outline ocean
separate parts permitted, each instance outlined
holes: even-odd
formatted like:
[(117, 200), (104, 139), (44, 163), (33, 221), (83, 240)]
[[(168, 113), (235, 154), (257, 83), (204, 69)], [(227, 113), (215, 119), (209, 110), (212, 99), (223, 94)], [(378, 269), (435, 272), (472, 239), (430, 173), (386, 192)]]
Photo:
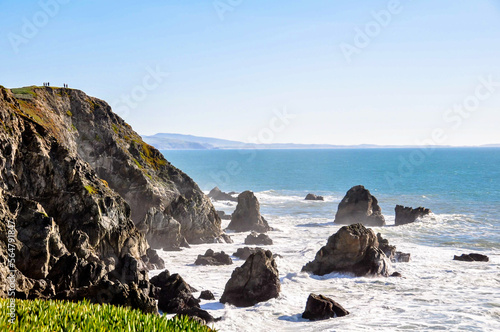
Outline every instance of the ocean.
[[(234, 264), (229, 266), (195, 266), (194, 261), (209, 248), (231, 254), (244, 245), (245, 233), (230, 233), (235, 244), (209, 244), (195, 245), (180, 252), (159, 252), (170, 272), (181, 274), (187, 282), (199, 290), (211, 289), (217, 300), (202, 302), (202, 308), (223, 319), (213, 325), (221, 331), (364, 331), (441, 330), (500, 331), (500, 148), (471, 148), (427, 149), (268, 150), (170, 150), (162, 152), (171, 163), (191, 176), (206, 193), (215, 186), (226, 192), (252, 190), (259, 199), (262, 214), (276, 230), (267, 233), (275, 243), (267, 248), (282, 257), (276, 258), (283, 290), (279, 297), (249, 308), (238, 308), (217, 302), (235, 267), (244, 264), (242, 260), (233, 257)], [(358, 278), (334, 273), (319, 277), (300, 272), (303, 265), (313, 259), (316, 253), (340, 227), (333, 223), (338, 204), (351, 186), (363, 184), (378, 200), (388, 225), (384, 227), (374, 227), (375, 232), (379, 232), (401, 251), (411, 253), (410, 263), (394, 263), (392, 269), (402, 274), (403, 278)], [(301, 318), (309, 293), (321, 294), (332, 298), (350, 311), (351, 315), (324, 321), (310, 322)], [(394, 227), (394, 208), (396, 204), (415, 207), (424, 206), (435, 213), (415, 223)], [(453, 260), (453, 256), (472, 252), (489, 255), (490, 262), (461, 262)], [(216, 209), (231, 213), (237, 207), (235, 202), (213, 202)], [(326, 201), (304, 201), (307, 192), (322, 195)], [(223, 220), (223, 229), (230, 222)], [(162, 271), (150, 271), (152, 276)]]

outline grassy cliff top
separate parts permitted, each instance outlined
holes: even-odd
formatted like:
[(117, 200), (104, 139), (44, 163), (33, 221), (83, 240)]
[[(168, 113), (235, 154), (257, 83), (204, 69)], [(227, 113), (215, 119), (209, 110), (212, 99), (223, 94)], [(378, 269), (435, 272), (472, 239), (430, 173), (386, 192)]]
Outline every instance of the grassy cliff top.
[(174, 331), (199, 332), (205, 332), (216, 331), (186, 317), (167, 319), (162, 316), (151, 314), (145, 314), (137, 310), (104, 304), (105, 305), (92, 304), (86, 301), (76, 303), (64, 301), (40, 300), (15, 300), (16, 323), (12, 326), (8, 323), (10, 299), (0, 299), (0, 315), (2, 319), (0, 323), (0, 330), (5, 331), (12, 329), (18, 331), (35, 331), (39, 332), (60, 331)]

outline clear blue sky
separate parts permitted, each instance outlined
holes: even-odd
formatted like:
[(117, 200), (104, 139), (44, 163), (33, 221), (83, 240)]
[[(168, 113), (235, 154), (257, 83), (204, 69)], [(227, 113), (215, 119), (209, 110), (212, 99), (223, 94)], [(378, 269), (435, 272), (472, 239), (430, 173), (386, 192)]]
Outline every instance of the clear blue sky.
[[(53, 0), (31, 1), (0, 1), (0, 84), (10, 88), (47, 82), (59, 86), (65, 83), (109, 102), (141, 134), (164, 132), (189, 134), (247, 141), (249, 137), (262, 137), (268, 142), (351, 144), (414, 144), (432, 137), (432, 133), (439, 129), (445, 136), (436, 143), (459, 145), (500, 143), (500, 86), (482, 87), (480, 76), (500, 83), (500, 0), (399, 1), (399, 6), (391, 6), (389, 1), (313, 1), (215, 0), (137, 1)], [(285, 109), (295, 116), (286, 126), (271, 121), (276, 111)], [(148, 69), (169, 73), (158, 86), (148, 76)], [(380, 24), (374, 19), (373, 12), (389, 11)], [(469, 111), (452, 110), (454, 105), (468, 103)], [(124, 105), (122, 98), (135, 92), (135, 97)], [(348, 61), (342, 50), (351, 50), (356, 49)], [(369, 31), (368, 43), (357, 31)], [(43, 10), (41, 3), (53, 3)], [(476, 95), (476, 88), (480, 91), (480, 101)]]

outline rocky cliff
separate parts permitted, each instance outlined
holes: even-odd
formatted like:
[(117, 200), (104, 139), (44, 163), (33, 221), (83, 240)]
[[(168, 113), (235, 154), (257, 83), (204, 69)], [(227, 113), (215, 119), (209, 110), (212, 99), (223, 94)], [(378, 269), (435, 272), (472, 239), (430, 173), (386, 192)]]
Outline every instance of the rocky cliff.
[[(5, 296), (8, 284), (3, 280), (8, 273), (8, 225), (14, 224), (17, 232), (14, 238), (16, 251), (17, 296), (22, 297), (45, 297), (78, 298), (78, 294), (93, 293), (91, 288), (103, 283), (109, 290), (109, 282), (114, 283), (115, 293), (134, 295), (133, 305), (150, 312), (156, 304), (148, 298), (146, 268), (144, 262), (151, 252), (147, 250), (150, 245), (155, 248), (177, 248), (183, 237), (192, 242), (216, 241), (221, 235), (220, 219), (209, 200), (188, 176), (171, 165), (157, 150), (143, 142), (130, 126), (112, 112), (109, 105), (78, 90), (42, 87), (33, 87), (10, 90), (0, 87), (0, 280), (0, 296)], [(109, 294), (107, 302), (113, 302), (112, 297), (118, 294)], [(137, 285), (142, 285), (142, 290), (138, 291)]]

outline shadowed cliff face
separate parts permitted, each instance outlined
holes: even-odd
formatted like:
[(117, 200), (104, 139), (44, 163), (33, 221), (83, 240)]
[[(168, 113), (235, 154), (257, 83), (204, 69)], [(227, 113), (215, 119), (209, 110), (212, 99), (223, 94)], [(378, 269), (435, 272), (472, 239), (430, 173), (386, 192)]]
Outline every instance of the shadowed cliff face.
[(71, 154), (89, 164), (97, 177), (105, 181), (104, 186), (108, 186), (122, 197), (130, 206), (131, 218), (136, 226), (146, 237), (152, 248), (177, 248), (184, 236), (190, 243), (213, 242), (221, 235), (220, 220), (210, 201), (201, 191), (191, 178), (173, 166), (154, 148), (143, 142), (139, 135), (119, 117), (113, 113), (109, 105), (103, 101), (89, 96), (77, 90), (52, 88), (31, 88), (23, 95), (12, 95), (21, 113), (29, 116), (55, 138), (55, 140)]
[[(88, 297), (91, 301), (133, 306), (147, 312), (156, 312), (156, 306), (147, 277), (146, 261), (152, 258), (148, 242), (154, 247), (176, 248), (183, 237), (192, 242), (213, 241), (221, 235), (220, 221), (210, 201), (189, 177), (168, 163), (158, 151), (145, 143), (124, 121), (114, 114), (106, 103), (76, 90), (34, 87), (10, 90), (0, 87), (0, 297), (5, 297), (8, 291), (9, 267), (14, 268), (16, 275), (16, 298), (54, 298), (76, 300)], [(8, 247), (9, 241), (15, 246), (16, 259), (15, 266), (9, 266)], [(16, 230), (12, 238), (8, 238), (9, 225)]]

